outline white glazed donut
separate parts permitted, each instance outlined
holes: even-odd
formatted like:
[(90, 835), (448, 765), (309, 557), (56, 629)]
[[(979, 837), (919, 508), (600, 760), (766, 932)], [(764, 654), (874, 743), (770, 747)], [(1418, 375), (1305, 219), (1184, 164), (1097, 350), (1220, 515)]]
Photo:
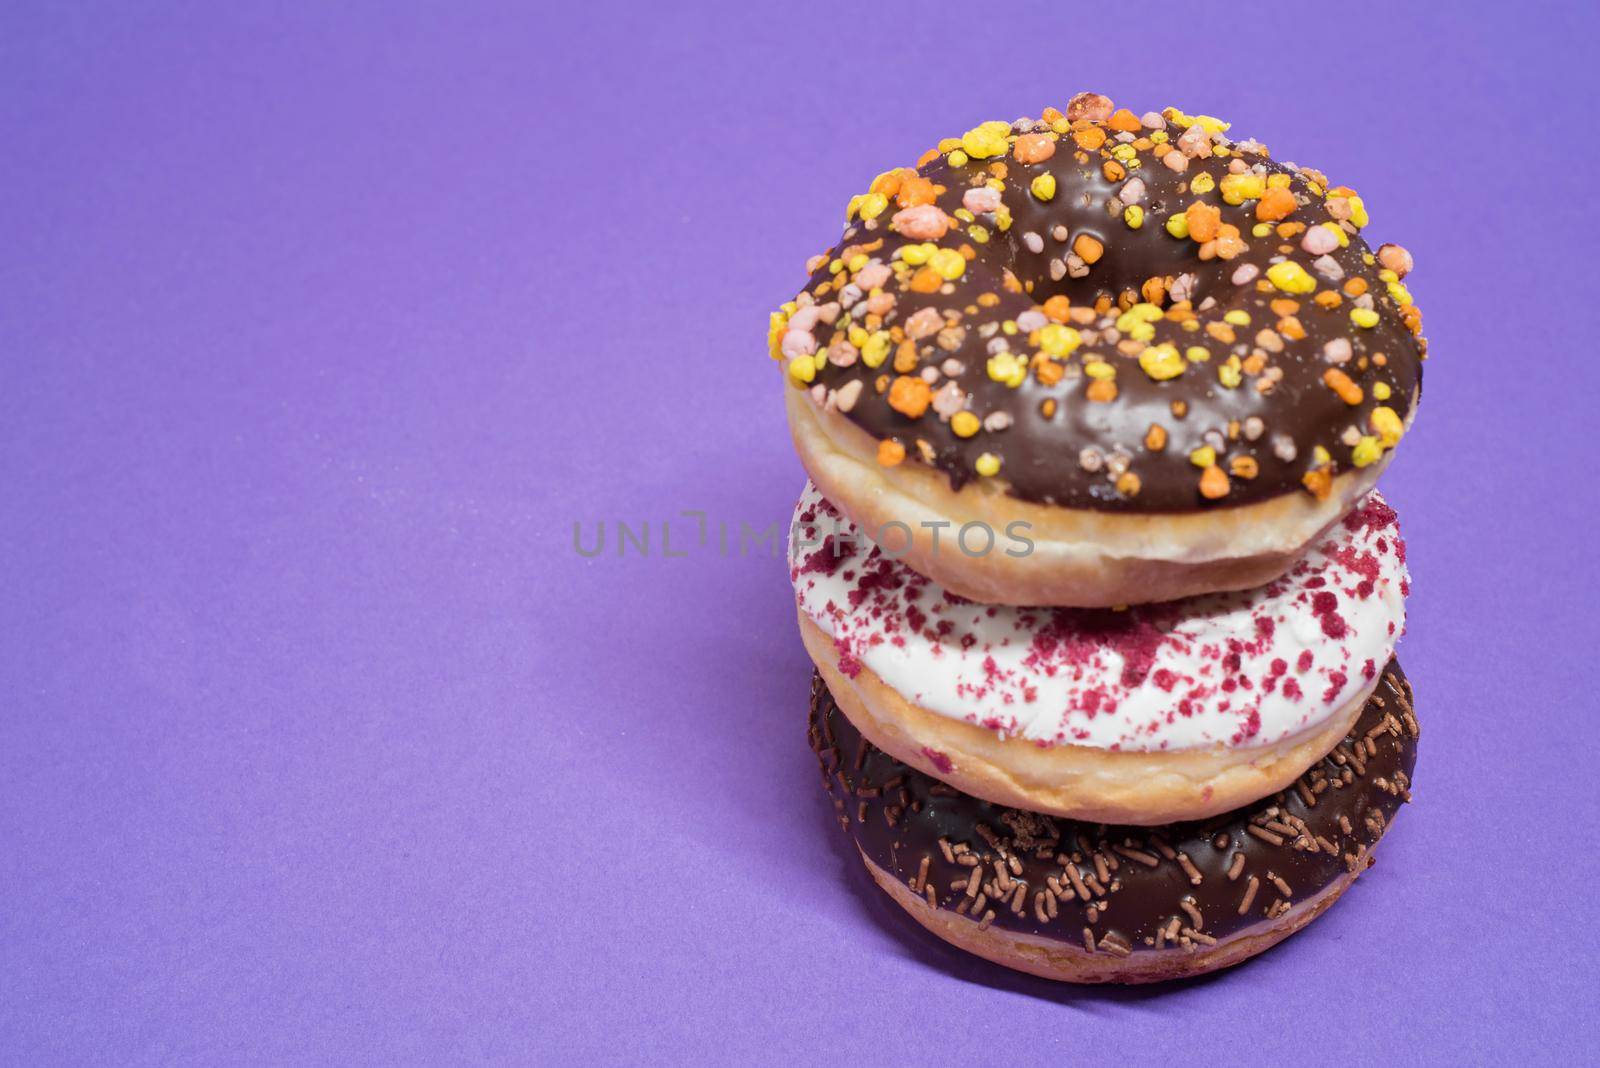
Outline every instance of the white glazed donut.
[(1257, 589), (1114, 611), (977, 605), (947, 592), (871, 543), (808, 483), (796, 510), (789, 560), (804, 641), (840, 706), (872, 743), (913, 766), (988, 801), (1076, 819), (1147, 825), (1207, 817), (1284, 788), (1331, 748), (1353, 723), (1403, 630), (1408, 578), (1395, 513), (1374, 493), (1339, 523), (1281, 578)]

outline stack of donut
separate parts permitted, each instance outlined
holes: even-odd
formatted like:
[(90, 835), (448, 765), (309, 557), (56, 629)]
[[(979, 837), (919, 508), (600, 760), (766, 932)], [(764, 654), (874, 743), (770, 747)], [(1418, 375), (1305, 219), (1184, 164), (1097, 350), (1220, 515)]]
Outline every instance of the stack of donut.
[(1274, 161), (1260, 142), (1230, 139), (1226, 122), (1173, 109), (1137, 115), (1089, 92), (1035, 119), (981, 123), (851, 198), (842, 240), (810, 262), (808, 285), (773, 315), (769, 348), (786, 372), (788, 424), (809, 478), (796, 508), (789, 558), (802, 639), (815, 665), (809, 731), (837, 815), (878, 885), (931, 932), (975, 954), (1041, 976), (1079, 982), (1141, 982), (1203, 973), (1251, 957), (1311, 921), (1372, 863), (1372, 850), (1409, 794), (1418, 727), (1394, 647), (1404, 628), (1408, 575), (1396, 516), (1373, 487), (1413, 420), (1426, 345), (1405, 279), (1412, 257), (1398, 245), (1368, 246), (1362, 198), (1310, 168)]

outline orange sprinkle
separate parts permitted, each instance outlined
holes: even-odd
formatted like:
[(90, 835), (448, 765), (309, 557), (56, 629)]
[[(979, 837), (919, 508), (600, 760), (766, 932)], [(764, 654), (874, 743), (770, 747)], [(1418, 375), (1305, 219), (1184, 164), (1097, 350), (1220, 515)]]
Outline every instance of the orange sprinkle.
[(1317, 469), (1305, 472), (1302, 478), (1302, 485), (1319, 500), (1326, 500), (1330, 494), (1332, 478), (1331, 470), (1325, 466)]
[(877, 460), (880, 465), (887, 467), (896, 466), (905, 460), (906, 452), (905, 447), (898, 442), (891, 439), (884, 439), (879, 442), (877, 453)]
[(896, 198), (897, 205), (902, 208), (935, 203), (937, 192), (933, 182), (918, 175), (913, 175), (902, 180)]
[(1212, 240), (1218, 236), (1221, 228), (1221, 214), (1218, 208), (1197, 200), (1190, 205), (1186, 212), (1190, 237), (1197, 242), (1204, 243)]
[(1227, 475), (1219, 465), (1213, 465), (1204, 469), (1200, 477), (1199, 488), (1201, 495), (1206, 498), (1214, 500), (1226, 496), (1230, 489), (1230, 483)]
[(887, 198), (894, 198), (899, 189), (907, 171), (901, 167), (887, 172), (875, 179), (869, 191), (881, 194)]
[(1058, 294), (1053, 296), (1046, 300), (1043, 306), (1043, 311), (1046, 316), (1056, 322), (1067, 322), (1070, 311), (1070, 300), (1066, 296)]
[(1035, 133), (1024, 135), (1018, 138), (1013, 147), (1014, 156), (1019, 163), (1030, 164), (1042, 162), (1052, 157), (1056, 151), (1055, 141), (1047, 134)]
[(1120, 132), (1137, 132), (1140, 128), (1140, 121), (1131, 111), (1125, 108), (1116, 110), (1109, 119), (1108, 126), (1113, 130)]
[(1108, 137), (1102, 127), (1090, 126), (1074, 131), (1072, 135), (1074, 142), (1081, 148), (1088, 151), (1098, 150), (1105, 142)]
[(1364, 394), (1361, 388), (1344, 372), (1337, 368), (1329, 368), (1323, 375), (1324, 384), (1334, 391), (1347, 405), (1355, 406), (1361, 403), (1364, 398)]
[(930, 405), (932, 394), (930, 385), (921, 378), (908, 375), (901, 375), (894, 380), (889, 392), (888, 401), (891, 408), (912, 419), (920, 418)]
[(919, 361), (916, 344), (910, 339), (905, 339), (897, 346), (893, 363), (894, 370), (901, 374), (908, 374), (916, 368)]
[(1089, 401), (1106, 403), (1114, 400), (1118, 391), (1115, 382), (1109, 379), (1092, 379), (1089, 384), (1086, 391), (1086, 395)]
[(1284, 188), (1274, 187), (1268, 189), (1256, 205), (1256, 218), (1261, 221), (1271, 222), (1283, 219), (1294, 213), (1297, 207), (1294, 195)]
[(1102, 167), (1102, 171), (1106, 180), (1114, 182), (1119, 181), (1126, 176), (1126, 169), (1117, 160), (1107, 160)]
[(928, 266), (923, 266), (914, 274), (909, 287), (912, 291), (922, 293), (933, 293), (938, 291), (942, 285), (944, 280), (934, 269)]
[(1104, 244), (1089, 234), (1080, 234), (1073, 242), (1073, 251), (1086, 263), (1091, 265), (1099, 261), (1104, 253)]

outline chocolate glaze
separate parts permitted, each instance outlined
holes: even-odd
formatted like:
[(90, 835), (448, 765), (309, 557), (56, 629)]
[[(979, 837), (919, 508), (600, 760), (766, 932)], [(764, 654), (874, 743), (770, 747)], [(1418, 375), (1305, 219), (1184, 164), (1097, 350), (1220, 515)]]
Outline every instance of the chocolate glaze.
[[(1088, 824), (1012, 809), (979, 800), (899, 762), (866, 742), (833, 700), (819, 675), (813, 679), (809, 736), (841, 824), (868, 858), (926, 898), (931, 887), (936, 905), (998, 927), (1123, 955), (1160, 949), (1194, 949), (1271, 922), (1343, 875), (1371, 865), (1370, 851), (1409, 796), (1418, 732), (1409, 686), (1397, 662), (1392, 660), (1350, 734), (1289, 790), (1210, 820), (1148, 828)], [(974, 856), (980, 876), (975, 894), (966, 893), (976, 866), (960, 862)]]
[[(1424, 340), (1409, 329), (1354, 226), (1346, 223), (1348, 245), (1330, 254), (1346, 277), (1365, 278), (1378, 325), (1360, 330), (1350, 322), (1351, 298), (1329, 311), (1298, 295), (1302, 339), (1281, 336), (1282, 351), (1266, 353), (1269, 373), (1283, 377), (1266, 393), (1248, 375), (1238, 389), (1220, 386), (1216, 368), (1230, 355), (1262, 353), (1256, 333), (1280, 321), (1270, 304), (1291, 294), (1230, 280), (1243, 264), (1264, 271), (1285, 257), (1310, 271), (1316, 257), (1300, 249), (1300, 238), (1252, 237), (1257, 200), (1228, 206), (1215, 190), (1196, 195), (1190, 187), (1202, 173), (1220, 183), (1237, 158), (1270, 174), (1287, 174), (1300, 205), (1290, 220), (1313, 225), (1331, 220), (1326, 197), (1313, 191), (1309, 173), (1272, 161), (1251, 142), (1228, 157), (1191, 158), (1182, 174), (1141, 153), (1142, 166), (1113, 182), (1102, 170), (1118, 140), (1114, 132), (1101, 150), (1084, 152), (1065, 136), (1050, 160), (1024, 165), (1010, 155), (953, 165), (941, 154), (917, 170), (942, 188), (935, 203), (949, 215), (961, 207), (963, 194), (1001, 162), (1008, 168), (1002, 198), (1014, 221), (1001, 233), (984, 214), (992, 239), (972, 245), (977, 255), (950, 293), (919, 293), (888, 283), (897, 300), (884, 325), (902, 324), (923, 307), (961, 314), (966, 336), (953, 349), (924, 340), (918, 373), (953, 357), (965, 366), (959, 374), (934, 380), (934, 391), (953, 379), (979, 419), (1001, 411), (1014, 421), (1008, 429), (961, 438), (931, 410), (915, 420), (894, 409), (874, 384), (895, 376), (892, 366), (826, 365), (815, 379), (828, 392), (861, 380), (863, 392), (847, 417), (877, 439), (894, 439), (945, 473), (954, 489), (974, 478), (977, 458), (987, 451), (1002, 459), (999, 475), (1011, 495), (1026, 501), (1107, 511), (1172, 512), (1259, 502), (1301, 489), (1317, 445), (1329, 450), (1334, 473), (1351, 466), (1351, 433), (1370, 434), (1369, 417), (1380, 403), (1406, 417), (1420, 391)], [(1067, 376), (1048, 386), (1031, 374), (1018, 389), (990, 379), (985, 367), (992, 338), (980, 328), (1016, 318), (1058, 293), (1082, 309), (1102, 298), (1134, 300), (1147, 279), (1193, 275), (1191, 302), (1204, 324), (1237, 310), (1251, 315), (1231, 345), (1161, 320), (1150, 344), (1206, 345), (1214, 356), (1173, 379), (1157, 382), (1112, 343), (1088, 343), (1064, 360)], [(1196, 242), (1167, 234), (1164, 223), (1198, 199), (1221, 210), (1222, 223), (1237, 225), (1249, 247), (1237, 258), (1201, 260)], [(1207, 443), (1208, 432), (1225, 469), (1242, 457), (1252, 458), (1260, 472), (1253, 478), (1233, 477), (1226, 497), (1203, 499), (1189, 454)], [(894, 203), (879, 218), (851, 223), (829, 261), (882, 239), (871, 255), (887, 263), (900, 245), (913, 244), (890, 228)], [(1339, 365), (1366, 394), (1361, 404), (1350, 406), (1323, 382), (1327, 342), (1348, 339), (1352, 358)], [(1103, 243), (1105, 254), (1082, 278), (1051, 279), (1051, 261), (1065, 256), (1081, 234)], [(1078, 460), (1084, 447), (1125, 455), (1140, 484), (1133, 493), (1119, 491), (1107, 466), (1087, 471)], [(1091, 354), (1116, 366), (1118, 395), (1110, 402), (1089, 401), (1081, 366)], [(1145, 183), (1143, 227), (1130, 230), (1113, 199), (1131, 177)], [(818, 303), (837, 300), (838, 281), (825, 260), (806, 285)], [(1030, 194), (1030, 182), (1045, 172), (1054, 176), (1058, 190), (1048, 203)], [(1163, 451), (1150, 451), (1143, 442), (1153, 423), (1170, 435)], [(1237, 430), (1254, 417), (1265, 428), (1253, 442)], [(959, 248), (966, 232), (953, 229), (937, 244)], [(1032, 355), (1023, 335), (1009, 338), (1013, 352)], [(819, 326), (815, 336), (825, 350), (835, 327)], [(1386, 401), (1373, 397), (1379, 381), (1393, 391)], [(976, 306), (980, 293), (999, 297), (991, 307)], [(1040, 412), (1047, 397), (1057, 401), (1052, 417)], [(1182, 418), (1173, 415), (1174, 400), (1188, 405)], [(1319, 276), (1320, 290), (1340, 288)], [(1052, 235), (1067, 227), (1065, 242)]]

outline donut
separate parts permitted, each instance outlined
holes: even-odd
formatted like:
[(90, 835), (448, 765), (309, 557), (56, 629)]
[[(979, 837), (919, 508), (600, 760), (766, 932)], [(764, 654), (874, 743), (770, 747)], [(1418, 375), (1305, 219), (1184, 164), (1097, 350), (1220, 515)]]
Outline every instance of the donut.
[(1192, 976), (1236, 964), (1276, 944), (1326, 910), (1373, 861), (1372, 850), (1409, 796), (1418, 732), (1410, 688), (1397, 662), (1391, 660), (1353, 727), (1333, 750), (1281, 792), (1212, 819), (1153, 828), (1095, 824), (1050, 817), (981, 801), (897, 760), (864, 739), (817, 674), (812, 685), (809, 737), (841, 827), (849, 834), (873, 880), (919, 923), (951, 944), (994, 962), (1047, 978), (1082, 983), (1139, 983)]
[[(807, 286), (772, 315), (768, 346), (792, 386), (785, 404), (793, 441), (811, 479), (854, 521), (873, 530), (895, 521), (911, 529), (907, 563), (954, 593), (982, 603), (1109, 607), (1261, 585), (1283, 574), (1315, 539), (1367, 495), (1412, 422), (1422, 378), (1421, 315), (1404, 282), (1413, 260), (1402, 246), (1366, 243), (1367, 210), (1360, 196), (1315, 170), (1273, 160), (1259, 141), (1229, 139), (1227, 123), (1170, 109), (1138, 116), (1093, 93), (1035, 119), (983, 123), (925, 153), (914, 168), (888, 170), (850, 200), (842, 239), (810, 262)], [(938, 531), (984, 525), (1004, 548), (1029, 544), (1028, 554), (938, 554)]]
[(905, 763), (990, 802), (1076, 819), (1146, 825), (1205, 818), (1284, 788), (1349, 731), (1403, 631), (1409, 580), (1396, 515), (1376, 492), (1345, 517), (1283, 576), (1262, 587), (1123, 609), (1030, 608), (976, 604), (941, 588), (871, 541), (809, 483), (797, 502), (788, 557), (803, 642), (837, 701), (867, 739)]

